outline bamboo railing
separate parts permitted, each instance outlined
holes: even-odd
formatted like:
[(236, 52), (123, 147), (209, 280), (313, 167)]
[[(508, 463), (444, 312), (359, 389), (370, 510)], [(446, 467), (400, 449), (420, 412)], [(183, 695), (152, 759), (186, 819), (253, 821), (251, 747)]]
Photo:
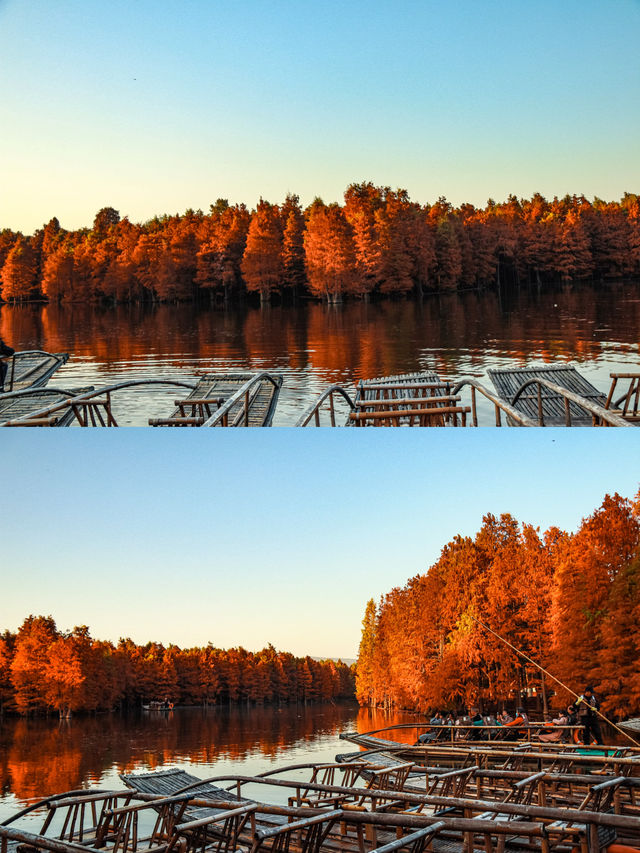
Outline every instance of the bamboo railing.
[(614, 412), (590, 400), (587, 400), (574, 392), (543, 377), (536, 377), (525, 381), (515, 394), (511, 402), (514, 407), (518, 400), (529, 386), (537, 386), (538, 426), (544, 426), (542, 387), (546, 388), (564, 399), (565, 419), (565, 426), (571, 426), (571, 415), (570, 404), (573, 403), (591, 415), (593, 426), (618, 426), (626, 427), (633, 426), (630, 422)]
[[(281, 375), (274, 375), (267, 372), (262, 372), (252, 377), (230, 397), (226, 401), (214, 414), (203, 423), (203, 427), (232, 426), (249, 426), (251, 407), (255, 401), (263, 383), (270, 383), (274, 389), (274, 396), (266, 420), (269, 425), (283, 379)], [(239, 403), (241, 403), (239, 411), (230, 422), (231, 410)]]
[(335, 398), (340, 397), (346, 402), (351, 412), (355, 409), (355, 405), (354, 401), (346, 389), (342, 386), (335, 384), (326, 389), (302, 414), (294, 426), (299, 427), (304, 427), (308, 425), (313, 418), (315, 427), (320, 427), (320, 415), (323, 404), (328, 401), (330, 424), (331, 428), (336, 426), (335, 409)]

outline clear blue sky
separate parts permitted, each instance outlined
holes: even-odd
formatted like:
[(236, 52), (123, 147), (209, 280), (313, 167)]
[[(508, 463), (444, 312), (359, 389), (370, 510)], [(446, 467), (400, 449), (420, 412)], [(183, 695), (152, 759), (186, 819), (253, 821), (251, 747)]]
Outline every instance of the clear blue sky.
[(640, 50), (640, 3), (636, 0), (489, 0), (480, 4), (477, 0), (321, 0), (187, 0), (0, 0), (0, 60), (2, 87), (2, 132), (0, 146), (0, 226), (31, 232), (56, 215), (67, 229), (90, 225), (97, 209), (109, 204), (134, 221), (207, 206), (221, 196), (253, 206), (260, 196), (280, 202), (288, 191), (297, 192), (306, 205), (318, 194), (327, 201), (340, 200), (347, 183), (364, 180), (404, 188), (422, 204), (445, 194), (455, 205), (467, 200), (483, 206), (489, 196), (580, 193), (610, 200), (640, 189)]
[(638, 438), (635, 430), (493, 430), (368, 430), (163, 431), (123, 430), (3, 430), (0, 446), (3, 504), (0, 520), (2, 578), (0, 628), (16, 629), (29, 613), (53, 615), (62, 630), (86, 623), (96, 638), (115, 640), (128, 635), (138, 642), (154, 639), (183, 646), (213, 644), (258, 649), (268, 643), (299, 654), (355, 657), (366, 603), (428, 568), (455, 533), (475, 535), (485, 513), (510, 512), (520, 521), (572, 530), (600, 504), (606, 492), (634, 497), (640, 485)]

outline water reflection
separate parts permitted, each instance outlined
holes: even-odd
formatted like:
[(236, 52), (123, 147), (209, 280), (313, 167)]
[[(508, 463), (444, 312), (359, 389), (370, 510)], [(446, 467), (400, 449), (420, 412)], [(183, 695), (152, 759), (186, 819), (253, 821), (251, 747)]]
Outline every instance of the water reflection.
[[(356, 303), (329, 307), (319, 304), (257, 308), (240, 305), (227, 309), (190, 305), (130, 305), (107, 309), (81, 305), (4, 306), (0, 312), (0, 335), (15, 347), (71, 352), (72, 358), (56, 377), (56, 383), (100, 385), (136, 375), (151, 376), (193, 377), (204, 370), (276, 370), (285, 373), (285, 384), (275, 424), (290, 423), (318, 392), (332, 382), (351, 382), (362, 378), (435, 367), (444, 377), (486, 372), (492, 366), (516, 366), (533, 361), (579, 361), (589, 379), (604, 391), (609, 385), (609, 371), (637, 368), (640, 324), (640, 284), (620, 283), (606, 286), (570, 285), (554, 289), (433, 295), (421, 301), (391, 300), (374, 304)], [(149, 412), (146, 400), (139, 404), (141, 419), (130, 422), (145, 423)], [(176, 392), (167, 392), (170, 401)]]
[[(153, 713), (131, 716), (108, 714), (60, 721), (52, 719), (0, 719), (0, 820), (27, 800), (88, 785), (119, 786), (118, 773), (180, 765), (201, 776), (235, 773), (253, 774), (267, 769), (277, 763), (333, 760), (336, 753), (352, 751), (357, 748), (339, 739), (340, 732), (355, 729), (365, 731), (404, 721), (422, 719), (404, 712), (387, 713), (338, 704), (208, 709), (178, 709), (168, 713)], [(415, 742), (415, 730), (400, 730), (407, 742)]]

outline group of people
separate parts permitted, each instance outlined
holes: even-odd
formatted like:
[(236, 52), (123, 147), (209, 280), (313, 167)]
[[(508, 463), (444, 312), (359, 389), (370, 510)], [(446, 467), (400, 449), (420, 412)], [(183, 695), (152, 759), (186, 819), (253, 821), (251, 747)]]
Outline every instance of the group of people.
[[(595, 743), (603, 744), (602, 734), (598, 717), (599, 702), (594, 693), (592, 686), (588, 686), (576, 702), (570, 704), (549, 722), (549, 726), (581, 726), (580, 737), (581, 742), (586, 745)], [(561, 740), (563, 736), (563, 731), (547, 728), (538, 735), (543, 742), (553, 742)]]
[[(456, 738), (470, 740), (481, 740), (495, 735), (495, 730), (486, 727), (495, 726), (503, 727), (510, 731), (497, 734), (500, 740), (516, 740), (524, 736), (529, 720), (524, 708), (518, 707), (513, 716), (504, 709), (495, 716), (483, 716), (478, 707), (471, 706), (468, 712), (459, 716), (453, 711), (444, 712), (436, 711), (429, 721), (430, 725), (436, 727), (418, 737), (417, 744), (427, 744), (443, 738), (450, 739), (452, 727), (458, 727)], [(569, 705), (546, 724), (545, 728), (537, 734), (540, 740), (549, 743), (563, 740), (567, 734), (566, 726), (581, 726), (580, 737), (583, 744), (603, 743), (601, 730), (598, 718), (599, 703), (591, 686), (587, 686), (576, 702)]]

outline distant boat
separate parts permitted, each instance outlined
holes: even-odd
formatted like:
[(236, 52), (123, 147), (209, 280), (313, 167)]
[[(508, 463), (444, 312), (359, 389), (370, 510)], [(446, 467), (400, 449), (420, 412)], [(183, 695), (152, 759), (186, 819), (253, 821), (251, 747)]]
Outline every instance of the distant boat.
[(143, 703), (142, 708), (147, 711), (158, 711), (163, 712), (173, 710), (174, 704), (172, 702), (166, 701), (152, 701), (147, 704)]

